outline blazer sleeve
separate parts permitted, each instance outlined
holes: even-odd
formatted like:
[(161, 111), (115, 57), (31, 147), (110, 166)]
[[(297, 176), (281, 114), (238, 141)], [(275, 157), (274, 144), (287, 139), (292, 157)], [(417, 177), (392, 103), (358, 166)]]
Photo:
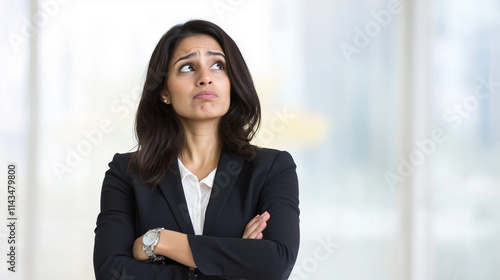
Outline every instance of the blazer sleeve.
[(258, 279), (263, 280), (288, 279), (298, 254), (299, 242), (299, 214), (298, 181), (296, 173), (296, 166), (290, 154), (286, 152), (279, 152), (274, 159), (269, 159), (272, 163), (266, 174), (260, 191), (257, 209), (258, 213), (268, 211), (271, 215), (261, 240), (249, 239), (216, 237), (197, 235), (188, 235), (188, 239), (195, 262), (199, 270), (206, 275), (223, 275), (231, 278)]
[(93, 259), (95, 275), (97, 280), (123, 279), (146, 280), (162, 279), (165, 280), (173, 280), (188, 279), (189, 268), (180, 264), (176, 263), (165, 265), (158, 265), (135, 260), (132, 251), (133, 244), (136, 238), (134, 222), (135, 218), (135, 206), (134, 193), (132, 189), (132, 182), (129, 173), (127, 172), (127, 164), (126, 155), (116, 154), (109, 165), (109, 169), (106, 173), (103, 183), (101, 195), (101, 211), (98, 216), (95, 231), (94, 255)]

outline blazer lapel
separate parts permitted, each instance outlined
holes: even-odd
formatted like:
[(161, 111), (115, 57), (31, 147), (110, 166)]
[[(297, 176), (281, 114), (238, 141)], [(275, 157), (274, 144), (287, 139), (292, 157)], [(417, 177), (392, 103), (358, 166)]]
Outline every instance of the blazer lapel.
[(170, 208), (181, 231), (187, 234), (194, 234), (194, 230), (191, 222), (187, 205), (181, 181), (178, 163), (175, 159), (170, 168), (175, 172), (167, 172), (160, 182), (159, 185), (161, 191), (168, 203)]
[(222, 210), (241, 171), (246, 157), (239, 155), (231, 155), (223, 149), (221, 153), (211, 193), (211, 196), (206, 210), (203, 234), (206, 235), (210, 235), (213, 231)]

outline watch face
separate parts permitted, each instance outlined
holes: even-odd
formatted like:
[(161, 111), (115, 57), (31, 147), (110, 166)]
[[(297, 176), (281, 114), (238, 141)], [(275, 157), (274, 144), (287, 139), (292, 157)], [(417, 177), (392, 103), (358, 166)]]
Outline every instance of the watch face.
[(147, 246), (153, 244), (155, 240), (157, 235), (156, 232), (152, 232), (150, 231), (146, 233), (143, 238), (143, 244)]

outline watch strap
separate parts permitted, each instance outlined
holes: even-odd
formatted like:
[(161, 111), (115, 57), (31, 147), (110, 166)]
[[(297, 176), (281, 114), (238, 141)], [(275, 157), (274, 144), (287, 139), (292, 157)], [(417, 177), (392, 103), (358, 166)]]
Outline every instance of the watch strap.
[(154, 249), (157, 244), (158, 244), (160, 237), (161, 230), (165, 228), (156, 228), (148, 231), (148, 233), (154, 231), (156, 235), (155, 239), (151, 245), (144, 245), (143, 243), (143, 249), (146, 254), (150, 259), (155, 258), (158, 256), (154, 254)]

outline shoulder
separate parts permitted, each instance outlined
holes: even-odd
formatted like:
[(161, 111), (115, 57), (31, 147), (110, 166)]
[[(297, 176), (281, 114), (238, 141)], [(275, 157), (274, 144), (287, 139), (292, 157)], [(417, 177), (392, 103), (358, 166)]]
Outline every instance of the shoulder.
[(290, 153), (286, 151), (282, 151), (274, 149), (263, 148), (259, 148), (256, 156), (253, 162), (252, 161), (251, 173), (257, 185), (266, 186), (274, 186), (282, 184), (292, 187), (298, 185), (298, 180), (296, 170), (296, 165)]
[(110, 163), (109, 162), (110, 168), (112, 164), (128, 166), (128, 164), (133, 153), (131, 152), (129, 153), (115, 153), (113, 157), (111, 162)]
[[(102, 193), (109, 192), (113, 193), (118, 192), (122, 194), (130, 195), (131, 191), (131, 187), (133, 183), (132, 177), (129, 171), (128, 164), (130, 159), (131, 153), (123, 153), (125, 154), (116, 153), (111, 161), (108, 165), (109, 169), (105, 173), (102, 188)], [(101, 202), (104, 198), (101, 194)]]
[(131, 156), (134, 153), (115, 153), (110, 163), (108, 164), (109, 168), (108, 172), (124, 174), (128, 174), (128, 168)]
[(292, 166), (295, 167), (295, 163), (290, 153), (286, 151), (276, 150), (278, 149), (262, 148), (258, 148), (255, 158), (253, 162), (254, 167), (262, 167), (266, 168), (275, 167), (288, 167)]
[(286, 151), (274, 149), (267, 148), (263, 148), (259, 147), (257, 150), (256, 156), (256, 160), (260, 160), (260, 161), (264, 160), (266, 161), (271, 159), (275, 159), (279, 158), (291, 160), (293, 161), (293, 159), (290, 153)]

